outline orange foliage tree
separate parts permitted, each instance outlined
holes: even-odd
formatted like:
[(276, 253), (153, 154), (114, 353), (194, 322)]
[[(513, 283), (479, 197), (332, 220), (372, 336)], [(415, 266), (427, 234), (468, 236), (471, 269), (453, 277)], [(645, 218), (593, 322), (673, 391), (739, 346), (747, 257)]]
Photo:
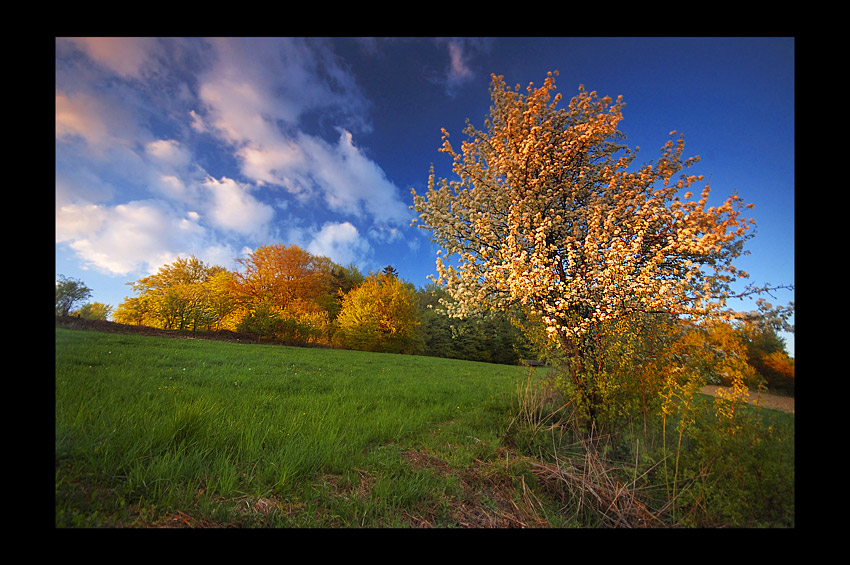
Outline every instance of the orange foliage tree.
[(766, 386), (774, 392), (794, 393), (794, 359), (787, 354), (784, 338), (780, 337), (779, 331), (793, 332), (795, 327), (786, 320), (788, 308), (776, 307), (761, 298), (757, 303), (757, 310), (739, 314), (737, 321), (737, 330), (746, 344), (749, 362), (763, 379)]
[(265, 335), (298, 341), (318, 341), (326, 335), (329, 322), (328, 310), (322, 304), (330, 291), (332, 263), (329, 259), (313, 255), (295, 245), (289, 246), (277, 244), (260, 247), (238, 262), (244, 267), (244, 271), (236, 273), (236, 293), (242, 314), (243, 328)]
[(260, 247), (246, 257), (238, 260), (245, 270), (236, 274), (241, 297), (248, 303), (256, 303), (268, 299), (277, 308), (284, 309), (296, 300), (317, 300), (325, 290), (330, 270), (330, 262), (325, 258), (315, 256), (295, 245), (289, 246), (274, 244)]
[(562, 96), (556, 93), (554, 74), (550, 73), (540, 88), (529, 84), (526, 94), (506, 86), (502, 77), (492, 77), (490, 117), (482, 131), (469, 124), (459, 151), (451, 143), (445, 129), (441, 151), (453, 157), (454, 180), (436, 179), (432, 168), (427, 194), (412, 192), (420, 226), (428, 230), (448, 255), (437, 260), (438, 281), (451, 294), (450, 314), (463, 317), (480, 309), (506, 310), (519, 304), (540, 320), (548, 343), (574, 361), (568, 365), (573, 394), (580, 398), (591, 422), (600, 407), (600, 364), (593, 361), (605, 353), (598, 346), (606, 325), (638, 313), (683, 316), (694, 320), (722, 315), (732, 281), (748, 276), (734, 267), (754, 222), (741, 216), (745, 206), (735, 194), (718, 206), (709, 206), (710, 188), (706, 185), (697, 197), (688, 189), (703, 178), (685, 173), (699, 158), (683, 159), (684, 138), (669, 139), (656, 162), (634, 167), (636, 152), (620, 142), (625, 136), (618, 130), (624, 104), (581, 88), (565, 107), (558, 107)]

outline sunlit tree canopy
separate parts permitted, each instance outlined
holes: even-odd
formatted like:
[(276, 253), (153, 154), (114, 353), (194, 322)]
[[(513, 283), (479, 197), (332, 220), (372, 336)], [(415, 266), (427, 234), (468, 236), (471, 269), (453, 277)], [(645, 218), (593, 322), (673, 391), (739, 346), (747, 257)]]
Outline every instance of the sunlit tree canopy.
[(710, 189), (706, 184), (696, 196), (689, 188), (704, 179), (686, 172), (699, 158), (683, 158), (684, 140), (673, 131), (658, 160), (636, 167), (634, 150), (621, 143), (625, 136), (617, 129), (623, 117), (624, 101), (599, 96), (582, 88), (564, 107), (555, 85), (555, 75), (551, 72), (541, 87), (529, 85), (525, 94), (507, 87), (502, 77), (492, 76), (492, 109), (482, 131), (469, 124), (459, 148), (452, 144), (445, 129), (441, 151), (453, 157), (453, 180), (436, 178), (432, 168), (427, 194), (412, 193), (420, 227), (430, 230), (435, 241), (447, 251), (447, 260), (437, 259), (438, 280), (453, 297), (452, 314), (461, 317), (481, 308), (504, 309), (519, 303), (540, 316), (552, 338), (563, 341), (583, 335), (593, 324), (633, 312), (662, 312), (694, 317), (710, 316), (722, 310), (732, 282), (745, 276), (733, 263), (743, 252), (743, 244), (754, 222), (742, 216), (745, 206), (736, 194), (718, 206), (709, 206)]

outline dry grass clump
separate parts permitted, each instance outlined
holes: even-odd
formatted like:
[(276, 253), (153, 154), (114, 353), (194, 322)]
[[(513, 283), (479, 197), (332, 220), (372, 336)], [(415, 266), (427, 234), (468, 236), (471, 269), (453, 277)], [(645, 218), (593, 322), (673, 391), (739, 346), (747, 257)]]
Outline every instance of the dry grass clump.
[(599, 527), (630, 528), (666, 527), (662, 519), (664, 511), (652, 511), (641, 497), (641, 488), (637, 483), (639, 476), (625, 482), (621, 477), (628, 476), (628, 469), (612, 464), (601, 455), (600, 439), (588, 438), (580, 441), (581, 448), (575, 456), (556, 456), (553, 462), (536, 462), (531, 470), (544, 489), (560, 499), (566, 509), (570, 509), (579, 523), (598, 522)]
[[(583, 524), (596, 522), (601, 527), (663, 527), (662, 511), (653, 512), (640, 496), (641, 491), (637, 481), (645, 475), (635, 476), (635, 471), (613, 463), (604, 456), (607, 438), (595, 437), (576, 430), (574, 408), (552, 387), (535, 382), (533, 373), (529, 372), (526, 381), (518, 383), (516, 397), (518, 405), (512, 424), (530, 430), (533, 435), (546, 435), (579, 438), (568, 449), (552, 447), (551, 462), (537, 459), (531, 463), (531, 472), (545, 491), (559, 499), (567, 512), (572, 512), (575, 522)], [(622, 477), (632, 477), (628, 481)]]

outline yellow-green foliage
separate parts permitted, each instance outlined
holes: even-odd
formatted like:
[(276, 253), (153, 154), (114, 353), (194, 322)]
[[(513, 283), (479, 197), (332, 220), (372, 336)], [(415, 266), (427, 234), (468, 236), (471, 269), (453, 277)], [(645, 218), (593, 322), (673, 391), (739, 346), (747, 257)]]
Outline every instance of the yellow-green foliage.
[(79, 310), (71, 314), (75, 314), (85, 319), (98, 320), (107, 320), (112, 310), (112, 306), (97, 302), (92, 303), (85, 303)]
[(421, 339), (418, 334), (419, 319), (417, 298), (413, 290), (394, 276), (382, 272), (370, 276), (359, 286), (345, 295), (337, 322), (336, 341), (345, 347), (369, 351), (378, 351), (404, 353), (415, 353), (421, 349)]
[(188, 330), (192, 331), (222, 329), (222, 324), (233, 310), (234, 300), (231, 294), (233, 275), (221, 267), (208, 265), (194, 257), (187, 259), (179, 258), (175, 261), (160, 268), (157, 273), (134, 282), (132, 286), (138, 296), (126, 299), (114, 312), (113, 319), (118, 323), (141, 325), (166, 329)]
[(113, 318), (118, 323), (192, 331), (238, 330), (298, 343), (328, 342), (331, 323), (339, 308), (336, 298), (337, 289), (356, 284), (359, 274), (353, 267), (345, 268), (334, 264), (325, 257), (315, 256), (295, 246), (271, 245), (261, 247), (239, 262), (244, 266), (243, 272), (231, 272), (219, 266), (209, 266), (195, 258), (177, 260), (160, 268), (158, 272), (133, 283), (133, 289), (139, 295), (126, 299), (115, 311)]

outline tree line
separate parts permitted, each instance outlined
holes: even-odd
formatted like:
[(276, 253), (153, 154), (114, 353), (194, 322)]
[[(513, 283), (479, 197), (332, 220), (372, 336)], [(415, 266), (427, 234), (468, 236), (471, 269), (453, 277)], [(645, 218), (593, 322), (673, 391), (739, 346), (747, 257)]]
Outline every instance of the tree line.
[[(392, 265), (365, 277), (354, 265), (342, 266), (298, 247), (278, 244), (261, 247), (240, 261), (242, 271), (232, 271), (189, 257), (163, 266), (154, 274), (130, 283), (135, 295), (127, 298), (113, 310), (111, 305), (87, 302), (73, 309), (92, 295), (83, 282), (60, 276), (56, 282), (56, 314), (112, 321), (123, 324), (192, 332), (229, 331), (251, 334), (258, 339), (299, 345), (319, 345), (368, 351), (413, 354), (507, 364), (534, 359), (556, 365), (564, 363), (546, 343), (544, 323), (519, 307), (505, 312), (484, 312), (457, 319), (446, 314), (453, 301), (445, 287), (433, 282), (419, 288), (401, 279)], [(752, 384), (764, 383), (774, 390), (794, 393), (794, 360), (788, 356), (778, 326), (767, 323), (768, 316), (741, 317), (737, 322), (717, 323), (707, 331), (690, 328), (671, 317), (631, 315), (603, 327), (599, 334), (607, 340), (608, 359), (621, 365), (625, 359), (632, 359), (631, 375), (647, 370), (689, 342), (700, 342), (707, 355), (743, 360)], [(727, 371), (714, 365), (707, 382), (731, 385)], [(678, 345), (662, 336), (678, 332)]]
[(57, 285), (56, 314), (106, 320), (110, 317), (116, 323), (190, 332), (228, 331), (251, 334), (259, 341), (270, 340), (297, 345), (317, 345), (369, 351), (414, 354), (508, 364), (513, 364), (532, 355), (526, 342), (508, 313), (485, 314), (464, 319), (452, 319), (444, 315), (448, 293), (434, 282), (420, 288), (399, 278), (398, 272), (391, 266), (364, 276), (353, 264), (344, 266), (293, 245), (276, 244), (260, 247), (239, 261), (241, 269), (232, 271), (216, 265), (209, 265), (194, 257), (180, 258), (162, 267), (154, 274), (130, 283), (134, 294), (113, 309), (110, 305), (87, 303), (75, 311), (71, 305), (85, 301), (92, 293), (83, 283), (60, 276)]

